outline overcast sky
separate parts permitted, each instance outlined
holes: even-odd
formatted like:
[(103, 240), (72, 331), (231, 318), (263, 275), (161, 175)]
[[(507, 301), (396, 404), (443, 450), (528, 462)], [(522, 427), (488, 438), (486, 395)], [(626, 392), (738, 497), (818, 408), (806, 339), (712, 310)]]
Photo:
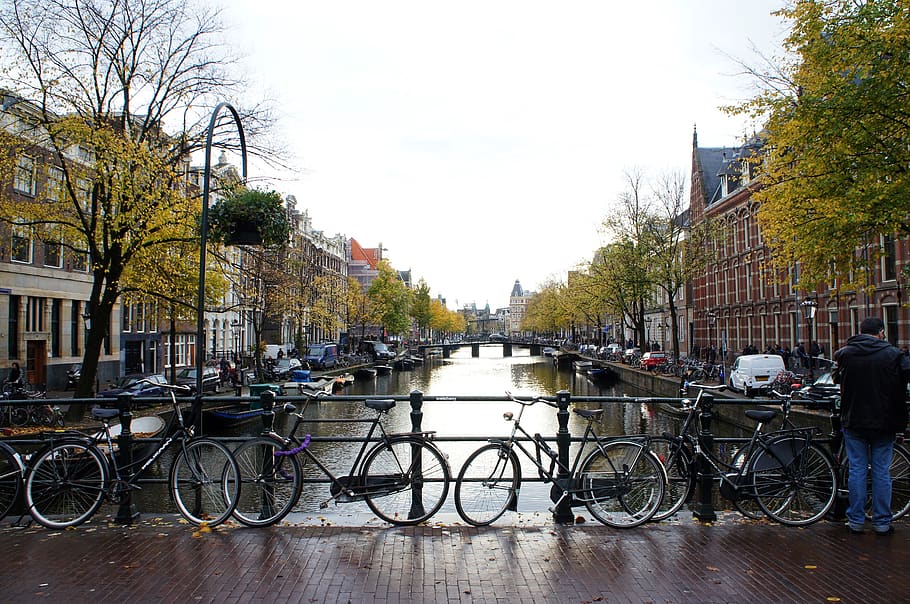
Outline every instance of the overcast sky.
[(669, 171), (690, 172), (693, 126), (701, 146), (734, 146), (756, 126), (724, 114), (718, 107), (751, 96), (752, 84), (727, 54), (757, 65), (753, 45), (766, 54), (778, 54), (785, 25), (770, 13), (784, 1), (698, 0), (576, 1), (395, 1), (226, 0), (224, 17), (256, 91), (276, 100), (283, 133), (299, 170), (291, 176), (251, 167), (251, 178), (277, 178), (275, 189), (298, 198), (298, 209), (307, 209), (317, 230), (356, 238), (365, 247), (383, 246), (395, 269), (411, 269), (415, 282), (421, 278), (454, 309), (469, 304), (505, 307), (516, 278), (529, 291), (585, 262), (604, 241), (600, 225), (624, 188), (623, 173), (635, 167), (654, 177)]

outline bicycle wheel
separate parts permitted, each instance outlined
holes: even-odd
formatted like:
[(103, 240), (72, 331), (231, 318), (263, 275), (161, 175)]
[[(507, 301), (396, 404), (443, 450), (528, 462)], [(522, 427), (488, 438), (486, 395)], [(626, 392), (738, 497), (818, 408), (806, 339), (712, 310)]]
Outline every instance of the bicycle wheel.
[(832, 506), (836, 493), (836, 481), (834, 464), (824, 450), (812, 443), (807, 445), (804, 438), (787, 436), (773, 440), (768, 446), (757, 451), (750, 462), (757, 502), (766, 515), (779, 523), (792, 526), (802, 526), (810, 524), (822, 518)]
[(55, 426), (55, 414), (52, 408), (48, 405), (38, 405), (33, 408), (32, 415), (34, 423), (44, 426)]
[(300, 464), (295, 455), (283, 456), (275, 456), (275, 452), (283, 451), (283, 443), (275, 439), (267, 437), (257, 437), (245, 442), (235, 449), (233, 453), (239, 469), (241, 485), (239, 498), (233, 514), (242, 524), (255, 527), (269, 526), (278, 522), (288, 514), (296, 504), (301, 491), (302, 479), (302, 472)]
[[(765, 514), (761, 508), (753, 492), (750, 492), (733, 501), (734, 506), (739, 513), (747, 518), (755, 520), (766, 518)], [(747, 449), (740, 448), (736, 453), (731, 461), (731, 465), (739, 470), (747, 461), (746, 456)], [(753, 485), (748, 483), (750, 478), (747, 473), (742, 475), (742, 480), (748, 484), (746, 490), (753, 491)]]
[(84, 442), (71, 441), (57, 443), (37, 454), (28, 471), (25, 490), (27, 507), (32, 517), (45, 527), (59, 529), (76, 526), (88, 520), (97, 510), (103, 501), (108, 480), (108, 463), (102, 452), (94, 446)]
[(27, 408), (24, 406), (11, 405), (9, 411), (9, 416), (10, 424), (14, 427), (25, 427), (29, 422), (30, 415)]
[[(892, 496), (891, 507), (894, 521), (905, 516), (910, 508), (910, 453), (903, 447), (895, 444), (890, 469), (892, 480)], [(867, 507), (867, 511), (871, 512), (871, 486), (868, 491), (870, 495)]]
[(18, 499), (22, 486), (22, 473), (20, 464), (14, 451), (4, 443), (0, 443), (0, 519), (6, 516)]
[(236, 461), (228, 448), (216, 441), (204, 438), (187, 441), (174, 461), (170, 471), (169, 486), (170, 493), (180, 513), (190, 522), (197, 525), (205, 523), (209, 526), (217, 526), (230, 517), (237, 503), (240, 491), (239, 472)]
[(398, 525), (415, 525), (425, 521), (438, 511), (444, 502), (447, 495), (451, 478), (447, 461), (438, 449), (423, 439), (404, 437), (380, 443), (368, 452), (363, 464), (360, 477), (361, 481), (358, 491), (362, 490), (366, 503), (376, 515), (387, 522)]
[(650, 441), (650, 449), (663, 464), (667, 477), (663, 499), (656, 513), (652, 516), (651, 521), (660, 521), (675, 515), (689, 499), (694, 488), (695, 482), (695, 475), (691, 452), (676, 439), (663, 437), (652, 437)]
[(657, 511), (663, 498), (666, 481), (666, 476), (660, 461), (638, 441), (614, 441), (591, 452), (582, 464), (577, 483), (582, 492), (582, 496), (587, 507), (593, 516), (606, 525), (619, 528), (632, 528), (650, 520)]
[(514, 508), (521, 479), (519, 460), (502, 444), (487, 444), (473, 452), (463, 464), (455, 484), (454, 498), (457, 512), (464, 521), (475, 526), (486, 526), (497, 520), (507, 509)]

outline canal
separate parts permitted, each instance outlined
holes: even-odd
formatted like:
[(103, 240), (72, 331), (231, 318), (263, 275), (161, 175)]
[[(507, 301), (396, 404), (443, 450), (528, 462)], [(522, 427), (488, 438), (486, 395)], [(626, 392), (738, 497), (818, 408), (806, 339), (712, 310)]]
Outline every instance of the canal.
[[(528, 350), (516, 348), (512, 357), (503, 357), (501, 347), (480, 347), (480, 357), (472, 357), (470, 348), (455, 351), (449, 359), (435, 358), (410, 370), (353, 382), (341, 393), (346, 396), (407, 395), (416, 390), (429, 397), (443, 397), (448, 400), (432, 400), (424, 402), (422, 429), (436, 432), (441, 450), (447, 455), (454, 479), (467, 455), (482, 444), (484, 437), (506, 437), (512, 425), (503, 419), (503, 412), (518, 412), (518, 405), (508, 401), (476, 401), (472, 397), (504, 396), (507, 391), (519, 397), (554, 396), (561, 390), (568, 390), (572, 396), (643, 397), (649, 394), (634, 391), (622, 383), (608, 386), (599, 385), (570, 369), (557, 369), (549, 356), (529, 356)], [(600, 435), (676, 432), (682, 417), (651, 404), (632, 402), (605, 403), (603, 422), (595, 427)], [(363, 502), (336, 505), (331, 501), (327, 510), (320, 510), (319, 504), (329, 499), (328, 484), (307, 482), (296, 511), (307, 515), (369, 513)], [(375, 414), (356, 400), (314, 402), (307, 405), (303, 415), (308, 419), (363, 419)], [(309, 447), (337, 475), (346, 475), (360, 444), (351, 442), (321, 442), (314, 440)], [(554, 439), (558, 429), (556, 410), (541, 404), (527, 408), (521, 422), (528, 432)], [(365, 435), (367, 424), (350, 422), (346, 423), (304, 423), (299, 432), (315, 436), (358, 437)], [(526, 481), (519, 500), (518, 511), (547, 513), (549, 486)], [(411, 427), (410, 404), (399, 401), (383, 423), (388, 431), (408, 432)], [(175, 510), (165, 495), (150, 487), (139, 495), (140, 510)], [(262, 429), (257, 420), (229, 434), (215, 433), (216, 437), (253, 436)], [(568, 429), (574, 438), (582, 436), (586, 422), (572, 412)], [(291, 425), (288, 416), (278, 413), (275, 422), (277, 431), (284, 434)], [(305, 480), (322, 480), (325, 476), (309, 463), (304, 469)], [(537, 478), (536, 468), (523, 458), (523, 476)], [(442, 512), (454, 512), (453, 485)], [(456, 443), (446, 439), (464, 437), (475, 439)], [(724, 436), (740, 436), (728, 427)]]

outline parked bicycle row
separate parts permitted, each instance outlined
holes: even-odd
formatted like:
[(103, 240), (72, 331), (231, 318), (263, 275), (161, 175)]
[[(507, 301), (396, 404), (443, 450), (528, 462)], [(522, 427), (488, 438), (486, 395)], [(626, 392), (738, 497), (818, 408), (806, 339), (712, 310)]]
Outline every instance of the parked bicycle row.
[[(424, 523), (441, 509), (454, 482), (454, 506), (463, 521), (479, 526), (490, 524), (517, 506), (522, 484), (522, 458), (536, 470), (538, 479), (551, 486), (550, 495), (556, 510), (583, 506), (604, 525), (627, 528), (671, 517), (693, 498), (699, 480), (707, 480), (708, 491), (715, 484), (743, 515), (752, 518), (764, 516), (782, 524), (803, 526), (823, 518), (846, 485), (846, 468), (839, 445), (826, 446), (817, 429), (794, 427), (789, 420), (790, 396), (780, 395), (783, 426), (766, 431), (777, 410), (748, 410), (745, 415), (756, 423), (751, 437), (725, 458), (715, 451), (701, 414), (711, 402), (710, 392), (724, 387), (690, 384), (697, 392), (695, 399), (681, 399), (685, 417), (677, 434), (608, 436), (596, 433), (605, 409), (572, 408), (586, 425), (572, 458), (553, 448), (539, 433), (531, 433), (521, 423), (524, 411), (536, 403), (558, 408), (558, 403), (546, 398), (507, 397), (518, 409), (502, 414), (511, 427), (509, 437), (491, 440), (468, 455), (455, 477), (433, 431), (387, 432), (382, 422), (396, 403), (391, 399), (370, 399), (363, 402), (372, 413), (370, 419), (320, 420), (364, 423), (366, 432), (347, 474), (337, 474), (311, 445), (311, 437), (300, 430), (308, 422), (303, 411), (316, 396), (304, 398), (304, 409), (287, 402), (278, 409), (292, 420), (286, 435), (271, 431), (244, 441), (232, 449), (211, 438), (195, 436), (190, 422), (185, 421), (175, 393), (183, 387), (167, 386), (174, 413), (165, 435), (150, 452), (133, 461), (116, 454), (118, 443), (111, 435), (111, 422), (120, 411), (101, 408), (91, 410), (101, 427), (92, 434), (63, 431), (48, 434), (44, 446), (26, 456), (0, 441), (0, 513), (6, 515), (17, 503), (37, 522), (52, 529), (75, 526), (90, 519), (106, 499), (119, 504), (137, 487), (141, 475), (170, 447), (178, 449), (168, 475), (168, 490), (180, 513), (191, 523), (215, 526), (233, 517), (246, 526), (268, 526), (281, 521), (297, 506), (304, 484), (303, 467), (314, 467), (327, 478), (329, 489), (320, 507), (362, 500), (381, 519), (397, 526)], [(897, 445), (892, 465), (894, 517), (904, 516), (910, 506), (910, 453)]]
[(0, 401), (30, 401), (30, 404), (0, 404), (0, 427), (15, 427), (19, 428), (29, 426), (64, 427), (64, 417), (59, 407), (37, 402), (46, 398), (46, 391), (44, 387), (35, 387), (30, 384), (6, 381), (0, 391)]

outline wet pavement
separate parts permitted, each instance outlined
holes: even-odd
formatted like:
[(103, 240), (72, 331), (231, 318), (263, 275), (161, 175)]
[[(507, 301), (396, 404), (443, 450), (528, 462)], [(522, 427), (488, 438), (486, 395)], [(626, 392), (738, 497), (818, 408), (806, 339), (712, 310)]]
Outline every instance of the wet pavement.
[(102, 514), (78, 529), (59, 531), (11, 525), (10, 517), (3, 521), (0, 538), (4, 561), (0, 569), (0, 593), (5, 602), (275, 602), (611, 602), (634, 603), (835, 602), (854, 603), (907, 601), (910, 572), (910, 524), (899, 521), (892, 536), (851, 535), (841, 523), (821, 522), (803, 529), (747, 520), (726, 512), (714, 523), (699, 523), (687, 513), (669, 521), (626, 530), (610, 529), (590, 520), (570, 526), (554, 524), (549, 514), (509, 514), (490, 528), (467, 527), (450, 515), (437, 516), (433, 523), (416, 527), (391, 527), (368, 515), (292, 515), (284, 525), (261, 529), (223, 526), (205, 533), (172, 516), (146, 514), (130, 527), (108, 523)]

